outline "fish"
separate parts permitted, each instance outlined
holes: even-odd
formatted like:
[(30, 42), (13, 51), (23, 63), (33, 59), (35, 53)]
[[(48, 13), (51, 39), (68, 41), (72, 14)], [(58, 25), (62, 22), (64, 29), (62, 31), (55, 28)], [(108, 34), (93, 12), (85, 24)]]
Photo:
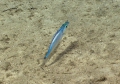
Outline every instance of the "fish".
[(45, 56), (44, 55), (44, 59), (47, 59), (50, 55), (55, 49), (58, 45), (60, 42), (60, 41), (62, 38), (67, 27), (69, 23), (67, 20), (63, 25), (62, 23), (62, 25), (57, 31), (54, 35), (50, 44), (47, 52)]

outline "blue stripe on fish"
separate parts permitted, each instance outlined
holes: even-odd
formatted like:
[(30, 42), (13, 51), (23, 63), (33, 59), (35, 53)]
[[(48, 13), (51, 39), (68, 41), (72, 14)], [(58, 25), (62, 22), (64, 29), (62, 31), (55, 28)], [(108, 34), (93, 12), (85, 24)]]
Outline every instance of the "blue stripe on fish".
[(63, 34), (64, 34), (65, 30), (67, 27), (69, 23), (70, 22), (66, 21), (55, 34), (56, 35), (54, 35), (48, 50), (44, 58), (45, 59), (49, 57), (51, 53), (57, 46), (62, 38)]

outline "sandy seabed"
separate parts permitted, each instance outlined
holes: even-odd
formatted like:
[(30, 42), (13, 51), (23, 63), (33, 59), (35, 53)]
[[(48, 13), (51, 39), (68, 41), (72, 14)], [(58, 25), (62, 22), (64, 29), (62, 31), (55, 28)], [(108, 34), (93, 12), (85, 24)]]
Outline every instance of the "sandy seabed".
[[(0, 0), (0, 84), (120, 84), (120, 0)], [(67, 19), (70, 23), (67, 29), (59, 46), (51, 57), (51, 58), (47, 60), (44, 66), (40, 66), (44, 63), (44, 57), (52, 38), (55, 33), (59, 28)]]

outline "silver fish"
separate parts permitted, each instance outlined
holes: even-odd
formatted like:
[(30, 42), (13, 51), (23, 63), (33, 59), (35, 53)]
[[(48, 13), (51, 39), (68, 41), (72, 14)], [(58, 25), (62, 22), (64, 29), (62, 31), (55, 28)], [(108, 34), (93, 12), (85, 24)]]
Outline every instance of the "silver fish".
[(49, 57), (51, 53), (52, 53), (59, 43), (62, 38), (63, 35), (69, 23), (67, 20), (59, 29), (55, 34), (53, 37), (53, 38), (47, 52), (44, 58), (45, 59)]

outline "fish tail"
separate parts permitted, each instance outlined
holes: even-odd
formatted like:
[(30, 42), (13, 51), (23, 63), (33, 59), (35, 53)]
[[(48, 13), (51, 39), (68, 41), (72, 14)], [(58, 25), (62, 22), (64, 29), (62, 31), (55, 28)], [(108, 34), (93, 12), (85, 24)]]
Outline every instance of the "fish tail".
[(45, 59), (47, 59), (49, 57), (50, 53), (49, 49), (44, 58)]
[(46, 57), (45, 55), (44, 59), (48, 58)]

